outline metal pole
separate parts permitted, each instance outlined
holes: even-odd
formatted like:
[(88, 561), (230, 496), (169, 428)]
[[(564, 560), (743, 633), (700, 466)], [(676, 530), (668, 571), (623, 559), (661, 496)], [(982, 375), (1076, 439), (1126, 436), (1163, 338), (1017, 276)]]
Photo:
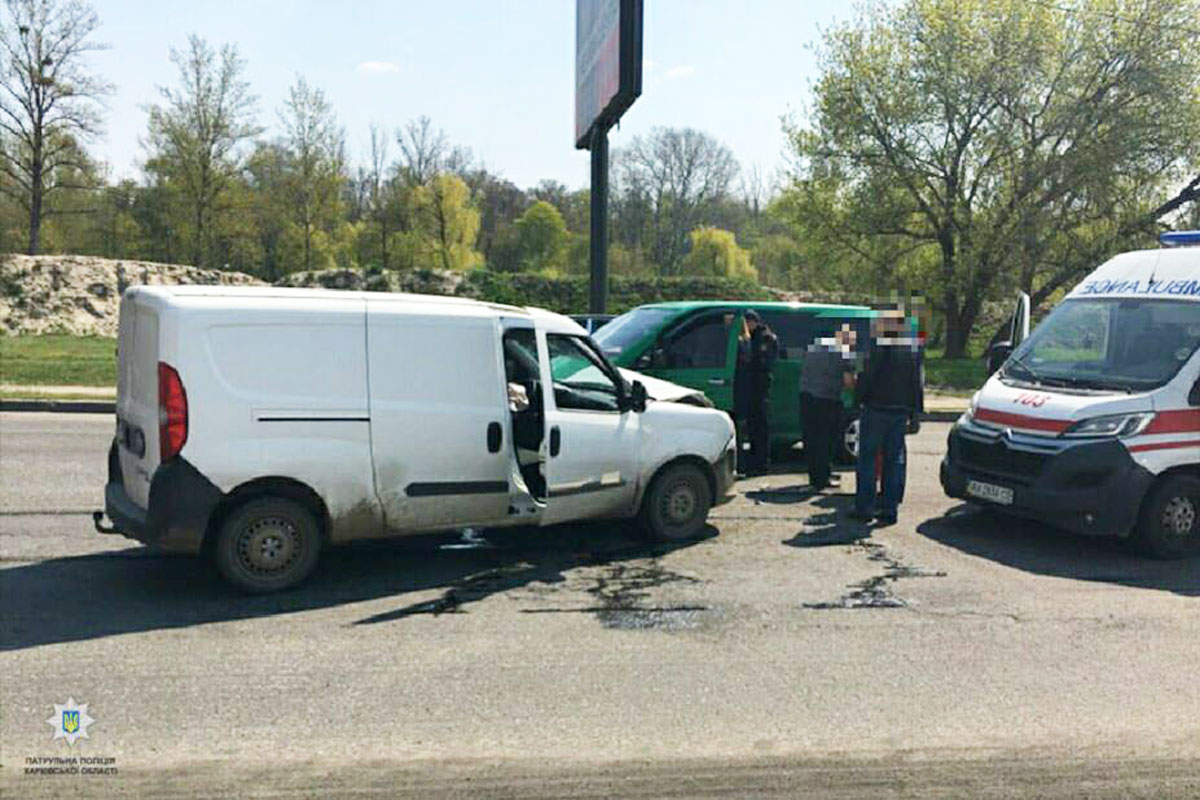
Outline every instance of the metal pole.
[(590, 148), (591, 156), (590, 239), (590, 281), (589, 312), (601, 314), (606, 312), (608, 283), (607, 279), (608, 199), (608, 151), (607, 128), (598, 121), (593, 130)]

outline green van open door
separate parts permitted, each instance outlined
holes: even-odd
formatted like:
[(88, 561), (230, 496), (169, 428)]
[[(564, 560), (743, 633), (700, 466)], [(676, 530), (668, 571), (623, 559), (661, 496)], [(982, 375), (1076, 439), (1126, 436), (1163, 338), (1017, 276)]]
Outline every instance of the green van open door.
[[(594, 335), (595, 341), (615, 364), (704, 392), (715, 406), (732, 414), (734, 374), (736, 370), (738, 339), (744, 313), (754, 309), (779, 337), (781, 354), (774, 368), (770, 396), (773, 449), (790, 448), (803, 437), (799, 409), (799, 384), (804, 353), (815, 339), (830, 336), (846, 321), (854, 325), (865, 343), (872, 311), (866, 307), (794, 303), (708, 301), (666, 303), (641, 306), (614, 319)], [(845, 417), (844, 427), (853, 423), (853, 412)]]

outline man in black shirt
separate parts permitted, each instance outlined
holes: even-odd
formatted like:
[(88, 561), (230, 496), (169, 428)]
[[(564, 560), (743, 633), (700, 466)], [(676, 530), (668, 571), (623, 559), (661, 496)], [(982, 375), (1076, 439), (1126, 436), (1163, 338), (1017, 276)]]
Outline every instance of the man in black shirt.
[(735, 384), (740, 382), (744, 389), (747, 433), (751, 446), (744, 470), (746, 474), (760, 473), (768, 467), (770, 442), (769, 393), (772, 378), (771, 373), (778, 355), (778, 339), (755, 311), (751, 310), (744, 315), (750, 334), (743, 365), (739, 362), (739, 369), (744, 370), (744, 375), (735, 376)]
[[(867, 356), (866, 365), (856, 384), (856, 398), (861, 407), (860, 430), (855, 509), (851, 517), (861, 522), (876, 518), (880, 525), (895, 524), (905, 485), (906, 461), (905, 433), (917, 431), (919, 415), (924, 411), (923, 370), (917, 338), (903, 309), (895, 307), (880, 311), (872, 326), (872, 344)], [(875, 509), (876, 455), (882, 453), (882, 497), (879, 509)]]

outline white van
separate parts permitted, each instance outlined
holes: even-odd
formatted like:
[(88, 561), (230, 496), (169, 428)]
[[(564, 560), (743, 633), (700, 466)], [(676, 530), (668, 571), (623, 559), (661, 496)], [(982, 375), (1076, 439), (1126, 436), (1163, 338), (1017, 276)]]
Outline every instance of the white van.
[(704, 526), (709, 507), (731, 498), (735, 463), (734, 427), (726, 415), (710, 407), (690, 389), (617, 371), (574, 321), (549, 312), (450, 298), (295, 289), (161, 286), (130, 288), (120, 303), (117, 433), (109, 454), (106, 512), (114, 525), (96, 527), (174, 551), (211, 554), (224, 576), (244, 589), (262, 593), (294, 585), (312, 572), (322, 546), (366, 538), (477, 526), (548, 525), (574, 520), (637, 517), (653, 536), (668, 539), (692, 537)]
[(1135, 538), (1150, 552), (1161, 557), (1183, 557), (1200, 552), (1200, 245), (1200, 233), (1164, 234), (1165, 249), (1125, 253), (1103, 264), (1068, 295), (1022, 344), (1019, 340), (1028, 327), (1027, 298), (1016, 316), (1014, 349), (1000, 370), (987, 381), (950, 433), (948, 453), (941, 465), (941, 482), (948, 495), (1027, 515), (1079, 533)]

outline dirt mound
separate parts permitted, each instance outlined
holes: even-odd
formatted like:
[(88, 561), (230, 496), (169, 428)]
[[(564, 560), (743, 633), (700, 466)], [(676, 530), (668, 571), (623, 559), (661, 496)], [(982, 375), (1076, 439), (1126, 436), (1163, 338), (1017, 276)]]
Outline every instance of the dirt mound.
[(242, 273), (139, 261), (113, 260), (88, 256), (56, 255), (34, 256), (9, 255), (0, 257), (0, 334), (56, 334), (116, 336), (120, 296), (128, 286), (141, 284), (263, 285), (262, 281)]

